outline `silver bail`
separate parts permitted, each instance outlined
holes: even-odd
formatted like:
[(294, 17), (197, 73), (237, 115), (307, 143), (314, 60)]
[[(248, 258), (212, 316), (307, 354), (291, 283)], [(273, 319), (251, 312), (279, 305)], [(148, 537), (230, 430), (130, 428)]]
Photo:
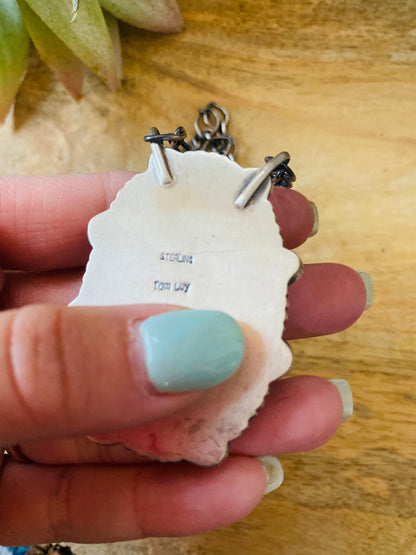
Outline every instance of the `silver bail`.
[[(165, 149), (162, 142), (154, 141), (149, 141), (154, 159), (157, 175), (159, 181), (161, 185), (165, 187), (171, 185), (174, 179), (173, 173), (169, 164), (166, 154)], [(152, 127), (149, 132), (149, 136), (155, 135), (159, 135), (159, 131), (156, 127)]]
[[(273, 171), (281, 164), (290, 161), (290, 156), (288, 152), (283, 151), (276, 156), (272, 158), (260, 169), (250, 177), (246, 181), (234, 201), (234, 205), (239, 209), (244, 209), (249, 203), (260, 189), (271, 186), (271, 182), (270, 177)], [(267, 180), (269, 180), (270, 184), (266, 184)]]

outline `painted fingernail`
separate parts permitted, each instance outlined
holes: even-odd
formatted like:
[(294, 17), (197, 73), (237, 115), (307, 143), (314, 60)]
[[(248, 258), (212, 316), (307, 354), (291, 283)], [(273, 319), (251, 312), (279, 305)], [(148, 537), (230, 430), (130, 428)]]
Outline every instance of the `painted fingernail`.
[(373, 288), (371, 275), (365, 272), (358, 272), (362, 279), (365, 287), (366, 293), (366, 302), (365, 309), (367, 309), (372, 305), (373, 301)]
[(240, 327), (232, 317), (220, 311), (196, 310), (182, 310), (165, 313), (148, 318), (140, 324), (140, 329), (149, 379), (160, 392), (175, 392), (199, 390), (212, 387), (226, 380), (238, 369), (244, 355), (244, 338)]
[(342, 423), (346, 422), (352, 416), (353, 412), (353, 398), (351, 388), (349, 384), (346, 380), (342, 379), (333, 379), (329, 381), (335, 385), (340, 395), (342, 400), (343, 410), (343, 414)]
[(314, 215), (314, 222), (312, 230), (310, 234), (310, 237), (312, 237), (318, 233), (319, 227), (319, 215), (317, 207), (315, 203), (311, 201), (310, 202), (310, 203), (312, 207)]
[(276, 457), (269, 456), (256, 457), (261, 463), (266, 473), (267, 480), (266, 484), (266, 488), (264, 493), (267, 494), (279, 488), (283, 482), (284, 478), (284, 473), (283, 468), (280, 462)]

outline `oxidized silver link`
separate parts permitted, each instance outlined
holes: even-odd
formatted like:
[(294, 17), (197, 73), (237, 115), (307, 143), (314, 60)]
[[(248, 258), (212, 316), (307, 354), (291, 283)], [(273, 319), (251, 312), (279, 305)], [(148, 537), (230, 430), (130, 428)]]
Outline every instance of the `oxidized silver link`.
[[(223, 107), (214, 102), (210, 102), (204, 109), (200, 109), (198, 115), (195, 120), (194, 125), (196, 132), (196, 137), (210, 138), (219, 133), (225, 134), (229, 119), (228, 111)], [(200, 125), (201, 119), (205, 127), (202, 131)], [(213, 117), (214, 121), (211, 121)]]
[[(296, 176), (292, 169), (288, 165), (290, 158), (289, 153), (286, 153), (288, 158), (281, 163), (272, 171), (270, 175), (271, 181), (273, 186), (278, 186), (286, 188), (293, 188), (293, 182), (296, 181)], [(274, 158), (271, 156), (267, 156), (265, 159), (266, 164)]]
[(194, 123), (195, 130), (195, 134), (191, 141), (192, 150), (200, 150), (219, 153), (228, 157), (229, 159), (234, 160), (236, 151), (236, 144), (234, 138), (226, 132), (227, 127), (229, 120), (229, 115), (227, 110), (214, 102), (210, 102), (204, 109), (200, 109)]
[(211, 150), (218, 153), (226, 156), (230, 158), (230, 159), (234, 159), (234, 155), (236, 148), (236, 144), (234, 138), (228, 134), (219, 134), (211, 139)]
[[(196, 130), (195, 136), (200, 139), (209, 139), (215, 134), (219, 131), (221, 123), (220, 117), (216, 110), (208, 109), (208, 105), (205, 109), (200, 109), (197, 117), (194, 122), (195, 132)], [(215, 121), (211, 121), (213, 117)], [(200, 125), (203, 124), (203, 127)]]

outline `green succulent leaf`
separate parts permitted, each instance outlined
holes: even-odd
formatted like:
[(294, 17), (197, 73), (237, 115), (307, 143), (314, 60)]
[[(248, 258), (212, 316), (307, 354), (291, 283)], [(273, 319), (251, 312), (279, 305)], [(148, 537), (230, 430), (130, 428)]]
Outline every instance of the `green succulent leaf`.
[(152, 31), (166, 33), (175, 33), (180, 32), (183, 28), (183, 19), (176, 0), (99, 0), (103, 8), (118, 18), (134, 26)]
[(43, 22), (28, 5), (25, 0), (17, 0), (19, 5), (26, 28), (29, 32), (31, 38), (40, 56), (75, 99), (79, 99), (82, 95), (82, 88), (84, 76), (87, 68), (59, 38)]
[(86, 65), (106, 83), (111, 90), (117, 90), (120, 84), (116, 59), (112, 43), (102, 11), (98, 0), (80, 0), (77, 10), (75, 4), (69, 0), (24, 0), (50, 30)]
[(29, 45), (29, 38), (24, 26), (23, 21), (16, 0), (0, 0), (0, 123), (3, 122), (13, 102), (24, 75), (25, 66)]

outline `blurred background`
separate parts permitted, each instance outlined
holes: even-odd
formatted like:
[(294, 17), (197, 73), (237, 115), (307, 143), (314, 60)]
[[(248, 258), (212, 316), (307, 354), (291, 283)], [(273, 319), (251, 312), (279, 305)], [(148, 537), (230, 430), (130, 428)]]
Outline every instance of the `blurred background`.
[(0, 129), (0, 165), (2, 174), (56, 174), (93, 172), (120, 169), (144, 171), (151, 151), (142, 139), (153, 124), (166, 133), (183, 124), (191, 136), (197, 109), (214, 100), (230, 111), (230, 131), (239, 143), (238, 163), (248, 167), (261, 167), (264, 157), (288, 149), (297, 177), (295, 188), (317, 204), (320, 216), (320, 232), (298, 251), (304, 262), (340, 262), (373, 275), (374, 304), (352, 328), (334, 336), (291, 342), (294, 353), (293, 374), (315, 374), (329, 378), (345, 378), (350, 382), (355, 400), (355, 415), (327, 445), (313, 452), (280, 456), (286, 475), (283, 487), (269, 495), (244, 521), (211, 533), (182, 539), (153, 539), (112, 546), (74, 546), (75, 554), (132, 553), (151, 555), (204, 554), (377, 555), (416, 555), (416, 134), (416, 0), (274, 0), (178, 0), (187, 27), (180, 35), (160, 35), (121, 24), (124, 76), (121, 91), (112, 94), (94, 75), (87, 78), (82, 101), (75, 102), (32, 50), (26, 77), (18, 94), (14, 112)]

